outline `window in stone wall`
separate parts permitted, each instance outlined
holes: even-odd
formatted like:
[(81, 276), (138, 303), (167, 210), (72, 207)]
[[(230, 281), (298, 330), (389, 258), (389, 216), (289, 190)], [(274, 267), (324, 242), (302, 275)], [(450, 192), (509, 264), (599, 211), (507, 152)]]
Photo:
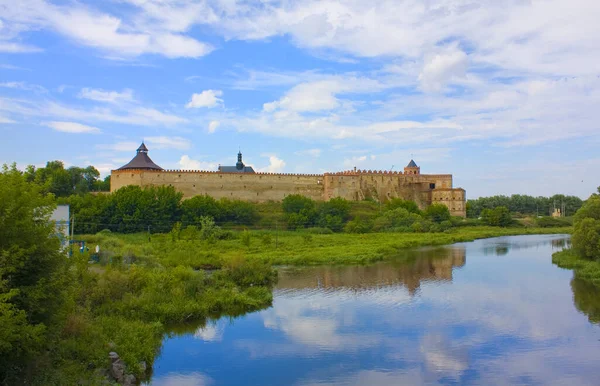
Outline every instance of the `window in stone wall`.
[(430, 183), (429, 186), (430, 189), (435, 189), (436, 186), (435, 183)]

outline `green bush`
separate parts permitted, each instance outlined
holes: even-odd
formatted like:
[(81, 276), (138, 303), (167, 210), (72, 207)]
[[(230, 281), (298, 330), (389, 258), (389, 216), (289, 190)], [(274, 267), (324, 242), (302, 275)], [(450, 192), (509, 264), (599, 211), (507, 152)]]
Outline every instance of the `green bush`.
[(373, 226), (369, 221), (361, 218), (362, 217), (357, 217), (347, 223), (344, 229), (345, 233), (367, 233), (371, 231)]
[(401, 208), (406, 210), (411, 213), (422, 214), (417, 204), (413, 201), (400, 199), (401, 198), (395, 198), (390, 200), (386, 204), (386, 210), (393, 210)]
[(544, 228), (559, 227), (567, 227), (573, 225), (572, 221), (568, 219), (564, 218), (555, 218), (550, 216), (546, 216), (544, 217), (538, 218), (535, 220), (536, 226)]
[(447, 206), (440, 204), (435, 203), (426, 208), (424, 212), (424, 217), (426, 217), (432, 221), (436, 223), (440, 223), (444, 221), (448, 221), (452, 218), (449, 210)]
[(508, 208), (500, 206), (493, 209), (484, 209), (481, 213), (481, 219), (484, 224), (491, 226), (505, 227), (509, 226), (513, 224), (513, 220)]
[(574, 220), (574, 230), (572, 238), (573, 249), (581, 256), (592, 259), (600, 260), (600, 196), (594, 195), (588, 199), (576, 214)]

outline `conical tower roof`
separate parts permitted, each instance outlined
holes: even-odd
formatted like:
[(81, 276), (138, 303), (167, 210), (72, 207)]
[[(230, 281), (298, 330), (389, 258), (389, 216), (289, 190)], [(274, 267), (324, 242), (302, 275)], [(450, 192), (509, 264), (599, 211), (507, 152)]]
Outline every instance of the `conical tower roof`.
[(418, 167), (414, 160), (411, 159), (411, 160), (407, 166), (407, 168), (414, 168)]
[(138, 149), (135, 157), (127, 164), (118, 169), (119, 170), (137, 169), (146, 170), (163, 170), (160, 166), (156, 165), (150, 158), (148, 155), (148, 149), (143, 142)]

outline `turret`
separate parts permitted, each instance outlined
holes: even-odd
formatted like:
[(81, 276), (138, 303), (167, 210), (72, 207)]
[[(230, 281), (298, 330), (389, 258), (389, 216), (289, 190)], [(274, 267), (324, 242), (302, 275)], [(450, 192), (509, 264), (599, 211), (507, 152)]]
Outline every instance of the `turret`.
[(236, 164), (236, 169), (241, 171), (242, 170), (243, 170), (245, 165), (244, 164), (242, 160), (242, 154), (240, 150), (238, 153), (238, 160)]
[(404, 173), (410, 175), (420, 175), (420, 167), (418, 167), (414, 160), (411, 159), (411, 160), (408, 165), (404, 168)]

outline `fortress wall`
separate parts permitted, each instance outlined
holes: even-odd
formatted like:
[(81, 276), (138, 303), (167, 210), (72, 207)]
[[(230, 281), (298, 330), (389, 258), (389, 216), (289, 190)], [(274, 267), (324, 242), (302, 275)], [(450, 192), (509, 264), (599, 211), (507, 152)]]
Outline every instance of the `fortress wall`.
[(111, 192), (128, 185), (149, 186), (173, 186), (187, 198), (199, 195), (208, 195), (218, 199), (223, 198), (237, 199), (254, 202), (280, 201), (290, 194), (300, 194), (315, 200), (328, 200), (335, 197), (341, 197), (355, 202), (369, 198), (383, 201), (393, 198), (400, 198), (414, 201), (423, 209), (432, 203), (441, 203), (447, 206), (454, 216), (466, 216), (465, 193), (464, 189), (452, 189), (452, 175), (408, 175), (400, 173), (372, 172), (348, 172), (320, 175), (279, 174), (263, 173), (225, 173), (202, 171), (170, 171), (125, 170), (112, 172), (111, 183)]
[(323, 175), (315, 175), (276, 174), (262, 173), (251, 174), (247, 173), (226, 173), (195, 171), (138, 171), (140, 178), (130, 178), (131, 171), (114, 171), (112, 180), (116, 180), (114, 190), (126, 184), (136, 184), (142, 186), (173, 186), (178, 191), (182, 192), (185, 198), (190, 198), (197, 195), (208, 195), (218, 199), (223, 198), (237, 199), (254, 202), (279, 201), (291, 194), (301, 194), (316, 200), (323, 200)]
[(464, 189), (459, 188), (455, 189), (437, 189), (432, 191), (432, 203), (437, 203), (442, 204), (447, 206), (453, 216), (457, 216), (466, 217), (466, 193)]
[(122, 171), (112, 171), (111, 176), (110, 185), (110, 189), (111, 193), (125, 186), (132, 185), (142, 186), (142, 174), (145, 172), (141, 170), (126, 170)]
[(400, 198), (417, 202), (422, 209), (431, 204), (432, 199), (431, 192), (433, 188), (452, 188), (452, 175), (409, 175), (400, 173), (372, 172), (344, 172), (346, 173), (324, 174), (324, 195), (323, 199), (328, 200), (334, 197), (342, 197), (349, 200), (362, 200), (366, 198), (373, 198), (380, 201), (384, 201), (393, 198)]

